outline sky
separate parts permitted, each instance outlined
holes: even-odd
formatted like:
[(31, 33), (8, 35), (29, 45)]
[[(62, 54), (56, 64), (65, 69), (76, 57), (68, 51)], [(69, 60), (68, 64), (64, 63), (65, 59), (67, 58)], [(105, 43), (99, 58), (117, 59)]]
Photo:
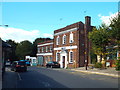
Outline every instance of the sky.
[[(0, 19), (0, 25), (3, 25), (3, 26), (0, 27), (0, 37), (4, 40), (12, 39), (13, 40), (16, 42), (20, 42), (26, 40), (28, 40), (32, 42), (37, 38), (42, 37), (46, 37), (53, 38), (54, 29), (55, 30), (56, 30), (64, 27), (71, 24), (81, 21), (84, 23), (85, 19), (85, 16), (90, 16), (91, 18), (91, 22), (92, 26), (97, 26), (101, 25), (101, 23), (105, 22), (108, 26), (110, 23), (110, 19), (108, 18), (114, 17), (117, 15), (118, 9), (118, 2), (0, 2), (0, 14), (1, 12)], [(8, 27), (4, 27), (4, 25), (5, 25), (9, 25)]]

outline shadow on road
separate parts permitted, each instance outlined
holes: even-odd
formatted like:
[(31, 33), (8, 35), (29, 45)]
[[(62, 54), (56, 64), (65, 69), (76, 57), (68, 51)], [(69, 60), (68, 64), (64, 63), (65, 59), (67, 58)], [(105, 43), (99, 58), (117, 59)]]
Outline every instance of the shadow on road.
[[(27, 72), (18, 72), (10, 71), (8, 68), (7, 70), (4, 74), (3, 79), (3, 83), (2, 85), (3, 89), (8, 88), (67, 88), (67, 87), (59, 83), (53, 79), (43, 74), (39, 73), (35, 71), (29, 70)], [(17, 74), (19, 73), (19, 75)], [(21, 77), (21, 81), (20, 79)]]

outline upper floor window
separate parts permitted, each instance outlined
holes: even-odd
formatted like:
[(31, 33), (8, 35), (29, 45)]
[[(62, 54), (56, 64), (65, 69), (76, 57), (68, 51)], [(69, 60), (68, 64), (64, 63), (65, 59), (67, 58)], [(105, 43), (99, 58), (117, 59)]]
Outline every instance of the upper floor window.
[(48, 47), (46, 45), (46, 52), (48, 52)]
[(73, 33), (71, 32), (70, 34), (69, 43), (73, 43), (74, 39), (73, 41)]
[(63, 44), (66, 44), (66, 35), (63, 35)]
[(59, 35), (56, 39), (56, 45), (59, 45), (60, 40)]
[(73, 51), (70, 51), (69, 54), (69, 63), (73, 63)]
[(42, 52), (44, 52), (44, 47), (42, 47)]
[(38, 54), (40, 51), (40, 46), (38, 49)]
[(52, 52), (52, 46), (50, 46), (50, 52)]

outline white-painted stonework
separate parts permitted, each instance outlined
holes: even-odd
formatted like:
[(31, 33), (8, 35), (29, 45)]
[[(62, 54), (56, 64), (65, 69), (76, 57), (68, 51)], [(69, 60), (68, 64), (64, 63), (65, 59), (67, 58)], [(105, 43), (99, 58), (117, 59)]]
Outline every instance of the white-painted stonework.
[(67, 52), (66, 51), (62, 51), (61, 53), (60, 51), (60, 67), (63, 68), (67, 68)]

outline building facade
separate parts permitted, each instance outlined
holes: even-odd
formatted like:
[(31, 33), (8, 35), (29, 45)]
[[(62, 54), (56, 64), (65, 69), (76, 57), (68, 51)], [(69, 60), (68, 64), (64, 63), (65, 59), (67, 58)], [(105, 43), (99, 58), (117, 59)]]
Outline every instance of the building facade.
[[(60, 63), (60, 67), (63, 68), (74, 68), (86, 66), (84, 65), (90, 63), (89, 53), (90, 49), (90, 43), (88, 39), (88, 32), (92, 31), (93, 26), (91, 26), (91, 17), (87, 16), (85, 18), (85, 24), (82, 22), (81, 21), (67, 26), (60, 29), (54, 31), (54, 37), (53, 42), (49, 43), (45, 42), (43, 43), (39, 43), (38, 46), (38, 52), (37, 57), (38, 55), (38, 60), (42, 60), (43, 58), (44, 66), (47, 61), (49, 61), (55, 61)], [(52, 52), (46, 52), (47, 50), (45, 49), (49, 46), (52, 46)], [(52, 59), (50, 60), (50, 59), (48, 60), (48, 57), (52, 57)]]
[(89, 53), (90, 47), (90, 43), (87, 36), (88, 36), (88, 32), (92, 30), (93, 26), (91, 26), (91, 19), (88, 15), (86, 18), (85, 16), (85, 25), (83, 22), (79, 22), (72, 24), (60, 29), (54, 31), (54, 45), (53, 60), (58, 62), (60, 63), (60, 67), (63, 68), (70, 68), (83, 67), (87, 62), (87, 64), (90, 63)]
[(51, 40), (52, 41), (48, 41), (41, 43), (39, 43), (37, 47), (38, 49), (37, 58), (37, 62), (39, 66), (45, 66), (47, 62), (54, 60), (53, 59), (53, 41)]

